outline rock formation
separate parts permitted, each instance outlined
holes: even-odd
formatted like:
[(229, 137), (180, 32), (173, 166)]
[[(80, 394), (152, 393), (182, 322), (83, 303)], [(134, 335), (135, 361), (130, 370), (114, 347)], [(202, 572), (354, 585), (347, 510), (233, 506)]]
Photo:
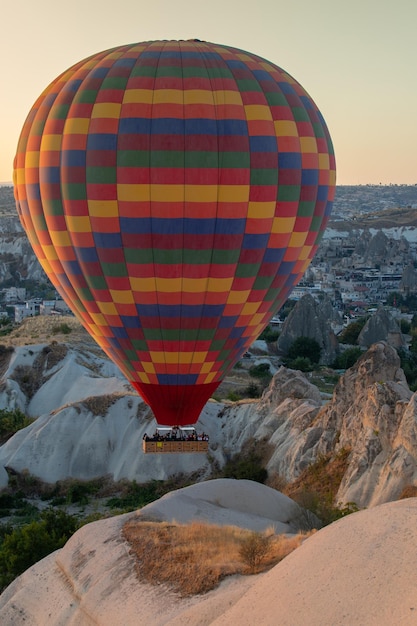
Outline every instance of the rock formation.
[[(130, 387), (115, 366), (103, 357), (84, 349), (67, 346), (65, 350), (46, 350), (44, 345), (16, 348), (9, 362), (1, 364), (4, 372), (0, 402), (0, 408), (17, 407), (36, 419), (33, 424), (18, 432), (0, 448), (0, 487), (7, 484), (8, 477), (4, 466), (15, 472), (27, 471), (49, 483), (68, 478), (88, 479), (106, 475), (118, 480), (125, 478), (142, 483), (154, 479), (163, 480), (177, 473), (189, 474), (198, 472), (201, 480), (212, 476), (213, 465), (221, 467), (251, 440), (267, 442), (271, 451), (267, 466), (268, 472), (282, 476), (289, 484), (322, 455), (335, 456), (344, 451), (348, 454), (348, 466), (336, 497), (337, 503), (354, 502), (362, 508), (397, 499), (406, 487), (417, 484), (417, 399), (409, 389), (396, 351), (385, 342), (377, 342), (340, 379), (329, 402), (323, 406), (321, 394), (303, 373), (282, 367), (277, 371), (261, 399), (227, 403), (209, 401), (204, 409), (197, 426), (210, 435), (210, 454), (160, 455), (143, 455), (141, 444), (144, 432), (153, 432), (156, 424), (150, 410)], [(38, 379), (27, 376), (32, 370)]]
[(417, 288), (417, 271), (411, 263), (405, 267), (403, 271), (401, 283), (401, 287), (404, 292), (408, 294), (416, 292)]
[(330, 324), (334, 315), (338, 315), (334, 310), (328, 297), (324, 295), (320, 302), (316, 301), (310, 294), (306, 294), (298, 301), (293, 309), (288, 316), (283, 325), (282, 330), (277, 342), (278, 351), (283, 354), (286, 354), (294, 340), (301, 336), (310, 338), (316, 340), (321, 349), (320, 363), (325, 364), (331, 364), (335, 359), (339, 350), (338, 342)]
[[(371, 347), (340, 379), (334, 391), (332, 400), (318, 412), (313, 421), (293, 438), (290, 445), (285, 439), (277, 442), (277, 432), (273, 435), (277, 451), (271, 458), (267, 468), (286, 468), (286, 476), (290, 481), (305, 467), (322, 455), (334, 455), (344, 450), (349, 452), (348, 466), (335, 500), (341, 503), (354, 502), (360, 507), (367, 507), (398, 498), (405, 487), (417, 484), (417, 426), (413, 420), (416, 414), (416, 399), (409, 389), (396, 351), (386, 343), (380, 342)], [(286, 443), (285, 454), (281, 453)]]
[(399, 326), (397, 322), (381, 304), (372, 316), (368, 320), (362, 329), (358, 337), (358, 345), (368, 348), (373, 344), (379, 341), (384, 341), (396, 348), (404, 347), (406, 343)]
[[(411, 626), (415, 624), (415, 571), (417, 498), (411, 498), (349, 515), (315, 533), (298, 548), (269, 571), (256, 576), (235, 576), (226, 578), (216, 590), (190, 598), (181, 598), (162, 585), (153, 586), (138, 579), (135, 567), (135, 559), (122, 532), (124, 524), (129, 520), (140, 519), (140, 513), (130, 513), (85, 525), (73, 535), (63, 548), (54, 552), (30, 568), (12, 583), (0, 596), (0, 614), (3, 625), (58, 626), (115, 626), (181, 625), (212, 624), (216, 626), (229, 626), (233, 624), (252, 624), (294, 626), (332, 624), (340, 626), (367, 624)], [(243, 485), (238, 491), (246, 507), (253, 501), (253, 514), (261, 501), (268, 507), (269, 493), (259, 493), (254, 483), (245, 494)], [(232, 507), (218, 507), (211, 521), (220, 524), (227, 520)], [(180, 494), (176, 506), (178, 512), (184, 497)], [(202, 494), (196, 505), (206, 500)], [(231, 481), (236, 485), (247, 481)]]

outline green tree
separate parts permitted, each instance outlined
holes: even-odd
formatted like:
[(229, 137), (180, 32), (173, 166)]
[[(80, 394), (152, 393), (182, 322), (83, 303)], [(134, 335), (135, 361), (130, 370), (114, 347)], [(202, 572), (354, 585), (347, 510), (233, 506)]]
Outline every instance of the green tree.
[(356, 345), (358, 337), (368, 318), (369, 317), (364, 316), (355, 321), (350, 323), (339, 335), (339, 342), (345, 344)]
[(287, 359), (289, 362), (293, 361), (299, 357), (303, 357), (309, 359), (312, 364), (316, 364), (319, 362), (321, 353), (321, 348), (319, 344), (315, 339), (309, 337), (303, 336), (296, 338), (289, 348), (287, 354)]
[(411, 329), (411, 324), (405, 319), (400, 319), (400, 324), (401, 332), (404, 334), (409, 334)]
[(272, 343), (276, 341), (277, 341), (278, 338), (280, 334), (281, 333), (277, 330), (272, 329), (270, 325), (268, 325), (263, 331), (259, 337), (260, 340), (263, 340), (268, 343)]
[(21, 429), (29, 425), (33, 421), (29, 418), (19, 409), (7, 410), (9, 409), (0, 409), (0, 441), (4, 441), (11, 436), (16, 432)]
[(407, 382), (409, 386), (412, 391), (416, 391), (417, 387), (417, 359), (416, 342), (414, 342), (414, 347), (412, 341), (413, 350), (410, 345), (410, 350), (400, 349), (398, 351), (400, 358), (402, 368), (406, 377)]
[(353, 366), (362, 354), (362, 351), (360, 347), (352, 347), (345, 350), (338, 355), (333, 365), (333, 368), (338, 369), (347, 369)]
[(15, 528), (12, 532), (5, 534), (0, 547), (0, 591), (3, 589), (28, 568), (35, 563), (57, 549), (62, 547), (79, 526), (76, 518), (60, 510), (48, 509), (41, 514), (41, 520), (32, 522), (19, 528)]
[(387, 299), (386, 301), (388, 306), (394, 306), (399, 307), (404, 304), (404, 299), (401, 293), (395, 291), (391, 292), (387, 295)]

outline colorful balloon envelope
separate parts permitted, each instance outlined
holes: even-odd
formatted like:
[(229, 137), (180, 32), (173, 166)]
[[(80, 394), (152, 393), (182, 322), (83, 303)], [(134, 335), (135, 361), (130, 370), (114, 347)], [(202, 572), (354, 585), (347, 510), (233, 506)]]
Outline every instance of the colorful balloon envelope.
[(315, 253), (331, 211), (335, 185), (335, 162), (330, 136), (319, 110), (304, 89), (285, 71), (262, 58), (232, 47), (194, 41), (158, 41), (122, 46), (96, 54), (68, 69), (46, 88), (29, 113), (18, 142), (14, 176), (16, 204), (23, 226), (43, 269), (75, 315), (151, 407), (159, 424), (180, 425), (195, 423), (203, 407), (232, 366), (260, 334), (303, 275)]

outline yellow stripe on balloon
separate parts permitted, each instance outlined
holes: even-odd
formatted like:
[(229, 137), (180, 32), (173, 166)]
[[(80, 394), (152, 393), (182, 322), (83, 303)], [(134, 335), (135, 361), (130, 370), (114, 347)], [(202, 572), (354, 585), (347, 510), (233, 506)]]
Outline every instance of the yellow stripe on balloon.
[(152, 362), (143, 361), (142, 360), (141, 365), (146, 373), (156, 374), (154, 373), (156, 373), (154, 365)]
[(249, 297), (250, 291), (251, 290), (245, 290), (243, 291), (231, 291), (228, 296), (227, 303), (228, 304), (241, 304), (246, 302), (248, 297)]
[(101, 313), (105, 315), (118, 315), (118, 312), (116, 307), (114, 303), (112, 302), (97, 302), (97, 305)]
[(261, 303), (262, 302), (246, 302), (242, 309), (241, 314), (242, 316), (255, 314), (257, 310), (258, 310)]
[(117, 200), (88, 200), (88, 209), (90, 217), (119, 217), (119, 209)]
[(268, 106), (253, 104), (249, 105), (245, 105), (244, 107), (247, 120), (272, 120), (272, 116), (270, 107)]
[(91, 225), (90, 220), (88, 216), (71, 216), (67, 215), (66, 218), (67, 227), (69, 232), (78, 233), (87, 232), (91, 232)]
[(271, 233), (275, 233), (286, 234), (291, 233), (295, 223), (296, 216), (292, 217), (275, 217), (273, 221), (271, 229)]
[(265, 219), (273, 217), (275, 216), (276, 202), (274, 201), (262, 202), (258, 202), (250, 201), (248, 205), (248, 210), (247, 217), (250, 219)]
[(308, 233), (306, 232), (293, 232), (290, 238), (289, 242), (288, 247), (299, 247), (303, 246)]
[(90, 120), (89, 118), (79, 118), (73, 117), (75, 118), (67, 118), (65, 122), (64, 130), (63, 135), (75, 134), (87, 134), (89, 126)]
[(109, 289), (109, 292), (114, 302), (120, 304), (134, 304), (134, 300), (132, 292), (128, 290), (119, 290)]
[(300, 149), (302, 153), (317, 153), (318, 149), (317, 148), (317, 142), (315, 137), (300, 137)]
[(278, 120), (274, 122), (276, 135), (279, 137), (282, 136), (291, 136), (298, 137), (299, 133), (295, 122), (290, 120)]
[(319, 153), (318, 158), (318, 166), (320, 170), (328, 170), (330, 167), (330, 162), (329, 155), (324, 153)]
[(240, 92), (236, 91), (221, 90), (217, 90), (212, 92), (214, 99), (215, 105), (237, 105), (242, 106), (242, 98)]
[(61, 149), (62, 141), (62, 135), (58, 134), (46, 134), (48, 135), (43, 135), (41, 143), (41, 151), (56, 151)]
[(37, 168), (39, 165), (40, 155), (39, 151), (28, 151), (25, 156), (25, 169), (30, 168)]
[(155, 279), (156, 287), (156, 291), (167, 293), (176, 293), (181, 291), (182, 277), (176, 278), (166, 278), (156, 277)]

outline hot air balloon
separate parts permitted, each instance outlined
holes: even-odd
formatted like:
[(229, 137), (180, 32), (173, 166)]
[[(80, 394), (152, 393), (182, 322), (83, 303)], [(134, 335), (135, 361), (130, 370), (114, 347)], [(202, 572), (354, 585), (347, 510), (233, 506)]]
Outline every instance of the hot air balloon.
[(40, 263), (58, 292), (103, 350), (114, 361), (152, 409), (158, 423), (168, 425), (193, 424), (224, 376), (256, 339), (302, 277), (314, 255), (331, 212), (335, 186), (335, 160), (329, 132), (316, 105), (300, 84), (281, 68), (254, 54), (222, 45), (193, 41), (155, 41), (117, 47), (91, 56), (65, 71), (45, 89), (30, 111), (20, 134), (14, 168), (15, 199), (20, 219)]

